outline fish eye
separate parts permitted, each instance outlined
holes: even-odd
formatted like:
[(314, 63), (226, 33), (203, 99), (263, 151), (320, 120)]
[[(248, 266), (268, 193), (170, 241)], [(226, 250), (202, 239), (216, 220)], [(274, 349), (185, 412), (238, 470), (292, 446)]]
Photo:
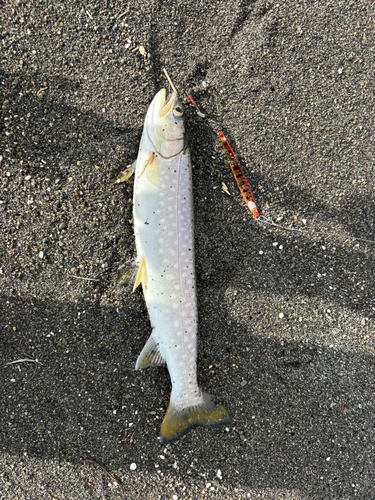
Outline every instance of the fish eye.
[(173, 112), (174, 116), (177, 117), (182, 117), (183, 115), (183, 110), (181, 106), (179, 105), (178, 105), (174, 107)]

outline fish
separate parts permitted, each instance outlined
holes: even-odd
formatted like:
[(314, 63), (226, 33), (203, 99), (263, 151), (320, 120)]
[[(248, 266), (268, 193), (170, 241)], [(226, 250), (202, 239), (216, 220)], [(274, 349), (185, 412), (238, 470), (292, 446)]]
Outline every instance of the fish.
[(197, 342), (198, 322), (195, 265), (193, 210), (192, 175), (190, 156), (187, 141), (183, 106), (176, 92), (172, 92), (168, 98), (164, 87), (156, 94), (147, 111), (137, 159), (123, 176), (125, 180), (134, 171), (133, 211), (134, 231), (137, 256), (137, 268), (133, 292), (141, 283), (151, 325), (151, 334), (136, 362), (136, 370), (166, 365), (169, 372), (172, 387), (169, 405), (161, 426), (160, 439), (163, 444), (175, 441), (195, 426), (212, 427), (230, 423), (231, 419), (223, 406), (215, 406), (209, 394), (202, 390), (197, 381)]

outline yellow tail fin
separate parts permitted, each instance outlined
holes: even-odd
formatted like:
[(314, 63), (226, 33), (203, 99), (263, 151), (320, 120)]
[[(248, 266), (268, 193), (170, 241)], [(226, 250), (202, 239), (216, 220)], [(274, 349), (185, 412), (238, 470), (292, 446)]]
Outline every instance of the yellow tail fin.
[(230, 423), (231, 419), (224, 407), (220, 406), (216, 407), (207, 393), (203, 393), (203, 402), (199, 405), (185, 408), (179, 411), (170, 403), (161, 427), (161, 441), (163, 444), (175, 441), (191, 429), (199, 426), (208, 427), (214, 427)]

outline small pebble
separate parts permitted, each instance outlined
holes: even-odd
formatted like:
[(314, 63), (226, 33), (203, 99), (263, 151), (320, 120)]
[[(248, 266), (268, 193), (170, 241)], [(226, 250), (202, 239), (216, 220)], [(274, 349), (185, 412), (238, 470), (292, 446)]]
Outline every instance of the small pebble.
[(132, 463), (130, 466), (130, 470), (136, 470), (137, 466), (136, 463)]
[(284, 314), (283, 313), (279, 313), (279, 317), (281, 320), (284, 316)]
[(43, 259), (44, 257), (44, 252), (42, 251), (40, 251), (39, 254), (38, 253), (40, 259)]

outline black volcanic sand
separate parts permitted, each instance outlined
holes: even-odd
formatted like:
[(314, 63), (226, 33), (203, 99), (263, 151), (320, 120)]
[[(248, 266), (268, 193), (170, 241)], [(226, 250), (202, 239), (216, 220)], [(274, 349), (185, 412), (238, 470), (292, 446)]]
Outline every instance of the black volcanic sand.
[[(0, 5), (0, 135), (0, 285), (0, 374), (1, 378), (0, 499), (248, 499), (366, 499), (375, 498), (374, 433), (374, 249), (375, 170), (374, 165), (374, 5), (371, 0), (279, 1), (145, 2), (4, 0)], [(117, 284), (118, 267), (135, 256), (132, 220), (132, 182), (117, 185), (116, 178), (136, 157), (146, 110), (156, 92), (167, 83), (161, 69), (166, 66), (182, 96), (188, 91), (207, 116), (201, 119), (190, 105), (185, 107), (193, 167), (197, 282), (200, 323), (198, 358), (199, 383), (232, 414), (232, 425), (215, 429), (195, 429), (173, 445), (161, 446), (158, 432), (169, 401), (170, 383), (167, 369), (134, 370), (135, 362), (151, 331), (142, 292)], [(261, 214), (288, 230), (253, 221), (238, 192), (211, 118), (221, 124), (251, 185)], [(7, 363), (29, 357), (40, 362)], [(221, 190), (223, 181), (232, 195)]]

